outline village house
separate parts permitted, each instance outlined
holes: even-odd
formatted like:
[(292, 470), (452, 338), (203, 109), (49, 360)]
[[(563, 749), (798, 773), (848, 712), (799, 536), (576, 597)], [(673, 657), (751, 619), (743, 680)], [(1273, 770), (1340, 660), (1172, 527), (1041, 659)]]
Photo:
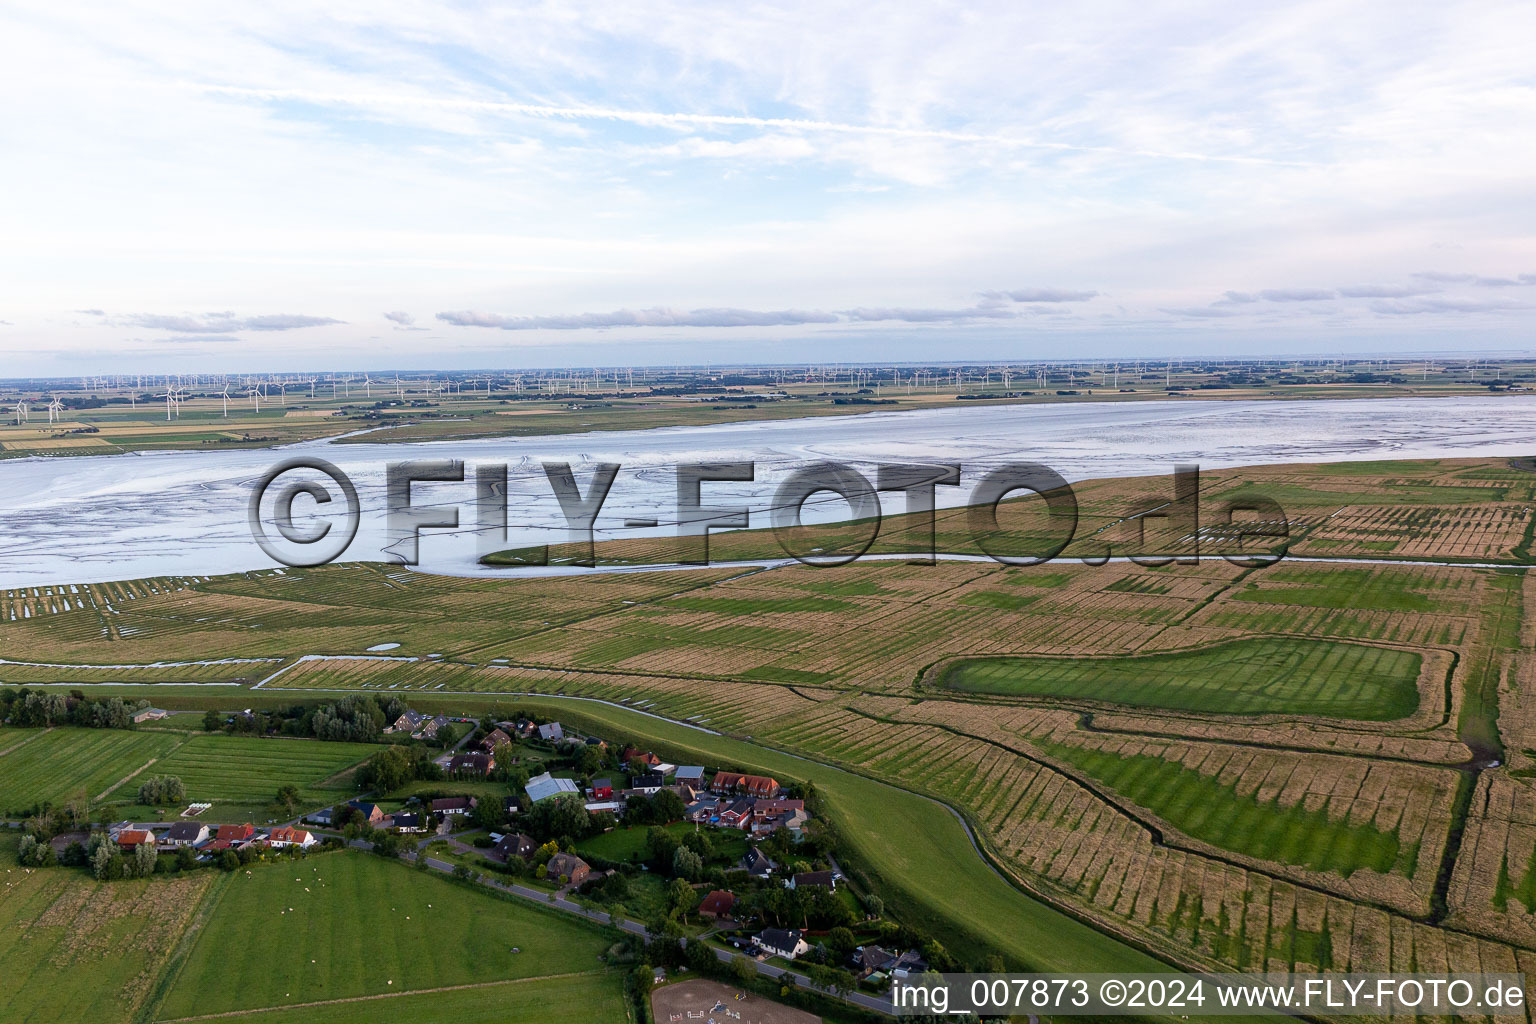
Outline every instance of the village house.
[(803, 937), (803, 933), (797, 929), (768, 928), (753, 937), (753, 943), (763, 954), (782, 957), (791, 961), (810, 949)]
[(696, 912), (703, 918), (714, 920), (730, 920), (732, 910), (736, 902), (736, 896), (728, 890), (713, 890), (700, 903)]
[(674, 782), (681, 784), (687, 784), (697, 789), (702, 787), (704, 771), (703, 766), (681, 766), (676, 769), (674, 776)]
[(546, 772), (530, 779), (526, 785), (525, 790), (531, 802), (536, 803), (542, 800), (565, 793), (579, 793), (579, 788), (573, 780), (553, 777), (551, 773)]
[(607, 778), (600, 778), (592, 780), (589, 796), (593, 799), (600, 800), (605, 800), (613, 797), (613, 788), (611, 779)]
[(163, 709), (150, 707), (142, 709), (132, 715), (132, 721), (136, 724), (154, 720), (161, 720), (169, 717), (169, 712)]
[(219, 852), (228, 849), (242, 850), (254, 844), (256, 833), (255, 827), (249, 823), (241, 825), (219, 825), (208, 847), (210, 851)]
[(809, 816), (804, 812), (804, 800), (772, 799), (760, 799), (753, 802), (750, 827), (753, 834), (759, 836), (769, 834), (783, 827), (791, 828), (798, 836)]
[(272, 829), (268, 837), (268, 845), (279, 849), (295, 847), (305, 850), (319, 842), (311, 833), (306, 830), (285, 826), (281, 826)]
[(727, 804), (721, 805), (717, 811), (715, 823), (720, 827), (745, 830), (751, 826), (752, 801), (743, 798), (734, 800)]
[(161, 845), (171, 848), (177, 848), (187, 846), (195, 847), (209, 840), (209, 826), (203, 823), (186, 821), (172, 824), (160, 838)]
[(657, 793), (665, 784), (665, 778), (658, 772), (646, 772), (634, 776), (631, 781), (630, 791), (650, 795)]
[(621, 759), (623, 764), (628, 765), (638, 762), (646, 768), (654, 768), (662, 763), (659, 757), (650, 751), (641, 752), (638, 748), (630, 747), (623, 752)]
[(136, 847), (140, 845), (155, 843), (154, 833), (145, 829), (125, 829), (117, 833), (115, 841), (119, 847), (126, 849)]
[(511, 745), (513, 741), (507, 733), (499, 727), (494, 729), (483, 737), (479, 743), (480, 749), (492, 754), (498, 746)]
[(716, 823), (720, 804), (718, 798), (708, 794), (702, 794), (686, 805), (685, 820), (694, 823), (707, 824)]
[(361, 813), (368, 824), (373, 827), (378, 827), (385, 816), (383, 810), (377, 804), (359, 799), (348, 800), (346, 806), (355, 809)]
[(538, 844), (530, 837), (520, 833), (505, 834), (489, 851), (488, 856), (503, 863), (515, 856), (530, 860), (538, 848)]
[(727, 772), (721, 772), (716, 775), (711, 784), (711, 790), (718, 795), (743, 795), (761, 798), (772, 798), (778, 796), (781, 788), (778, 782), (770, 777)]
[(477, 798), (461, 796), (435, 799), (431, 802), (430, 807), (432, 813), (446, 815), (467, 815), (478, 806)]
[(448, 771), (450, 775), (465, 775), (481, 778), (487, 777), (495, 766), (495, 760), (492, 754), (481, 752), (469, 752), (454, 755), (449, 762)]
[(777, 865), (758, 849), (754, 847), (746, 853), (737, 865), (746, 871), (749, 877), (760, 879), (768, 878)]
[(546, 865), (545, 875), (548, 879), (557, 880), (564, 877), (573, 885), (579, 885), (584, 882), (590, 873), (590, 867), (578, 857), (569, 853), (559, 853), (554, 855)]
[(385, 818), (382, 827), (392, 829), (398, 832), (407, 833), (423, 832), (425, 828), (420, 814), (412, 812), (397, 812)]
[(537, 733), (540, 739), (550, 742), (555, 742), (564, 738), (563, 728), (559, 722), (553, 722), (548, 724), (537, 726)]

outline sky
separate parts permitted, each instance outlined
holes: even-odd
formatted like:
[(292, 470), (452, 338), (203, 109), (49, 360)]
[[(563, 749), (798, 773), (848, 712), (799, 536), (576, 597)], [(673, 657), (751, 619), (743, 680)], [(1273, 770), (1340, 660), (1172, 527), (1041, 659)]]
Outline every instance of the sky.
[(853, 362), (1533, 350), (1536, 319), (1536, 8), (1528, 3), (1308, 3), (842, 4), (559, 3), (498, 5), (361, 2), (171, 5), (128, 2), (0, 4), (0, 196), (0, 376), (786, 362)]

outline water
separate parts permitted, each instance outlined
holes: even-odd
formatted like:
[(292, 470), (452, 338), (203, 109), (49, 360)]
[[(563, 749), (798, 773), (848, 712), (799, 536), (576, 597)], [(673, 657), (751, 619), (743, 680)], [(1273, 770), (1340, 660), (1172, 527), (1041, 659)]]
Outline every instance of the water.
[[(827, 459), (852, 462), (871, 476), (876, 462), (959, 462), (965, 467), (961, 486), (938, 488), (940, 505), (960, 505), (983, 470), (1013, 460), (1044, 462), (1068, 479), (1171, 473), (1174, 463), (1191, 462), (1210, 468), (1273, 463), (1536, 454), (1536, 395), (1480, 398), (1390, 399), (1277, 402), (1155, 402), (947, 408), (924, 411), (632, 431), (403, 445), (307, 443), (280, 450), (199, 451), (0, 462), (0, 588), (79, 583), (162, 575), (210, 575), (275, 566), (251, 538), (246, 510), (253, 482), (286, 455), (313, 454), (337, 464), (355, 483), (362, 502), (361, 527), (345, 558), (385, 560), (398, 540), (385, 531), (384, 463), (408, 459), (462, 459), (469, 465), (508, 463), (509, 538), (476, 535), (472, 482), (417, 484), (413, 491), (418, 506), (460, 509), (461, 530), (423, 534), (421, 567), (441, 572), (477, 573), (476, 558), (488, 549), (567, 540), (564, 522), (540, 465), (541, 460), (569, 461), (585, 490), (593, 462), (617, 462), (623, 465), (598, 521), (598, 538), (673, 532), (676, 464), (688, 462), (756, 461), (755, 481), (705, 484), (705, 505), (747, 505), (760, 526), (777, 481), (798, 464)], [(848, 507), (839, 498), (807, 511), (806, 521), (839, 517)], [(626, 530), (624, 519), (657, 518), (656, 529)], [(294, 507), (302, 525), (314, 508), (303, 498)], [(885, 508), (901, 511), (901, 496), (891, 494)]]

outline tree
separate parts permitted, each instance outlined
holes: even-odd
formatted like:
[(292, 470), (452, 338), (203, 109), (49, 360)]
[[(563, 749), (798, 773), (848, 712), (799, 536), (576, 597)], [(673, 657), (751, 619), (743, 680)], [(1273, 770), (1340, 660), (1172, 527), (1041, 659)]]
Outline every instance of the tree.
[(687, 881), (681, 878), (676, 878), (670, 884), (668, 891), (669, 903), (674, 913), (680, 918), (685, 918), (697, 907), (699, 898), (697, 893)]
[(685, 846), (679, 846), (675, 851), (671, 867), (675, 877), (679, 879), (686, 879), (689, 883), (698, 881), (703, 871), (703, 862), (699, 855)]
[(545, 843), (535, 852), (534, 861), (541, 868), (554, 856), (560, 852), (559, 844), (552, 840)]
[(869, 916), (875, 918), (883, 917), (885, 909), (883, 899), (877, 895), (872, 893), (865, 896), (863, 899), (864, 906)]
[(110, 843), (101, 843), (90, 853), (90, 866), (93, 877), (100, 881), (109, 878), (113, 858), (117, 855), (116, 851)]
[(232, 872), (238, 869), (241, 865), (240, 859), (237, 853), (231, 849), (226, 849), (221, 854), (217, 865), (223, 870), (227, 872)]
[(417, 760), (406, 747), (393, 745), (384, 748), (374, 755), (358, 770), (357, 779), (360, 786), (382, 793), (393, 792), (417, 777)]
[(658, 823), (662, 824), (679, 821), (683, 818), (686, 812), (686, 808), (680, 797), (674, 790), (664, 789), (656, 793), (652, 800), (653, 819)]
[(223, 727), (224, 721), (223, 715), (218, 711), (209, 709), (203, 716), (203, 730), (210, 732), (218, 731)]
[(176, 776), (151, 777), (141, 784), (138, 790), (138, 802), (145, 805), (171, 804), (179, 803), (186, 799), (186, 791), (182, 780)]
[(576, 770), (582, 774), (589, 776), (598, 771), (602, 764), (602, 757), (598, 748), (592, 745), (584, 745), (576, 759)]
[(183, 846), (178, 848), (175, 862), (178, 870), (189, 870), (195, 867), (197, 862), (197, 858), (196, 854), (192, 848), (188, 846)]
[(670, 869), (676, 849), (681, 845), (676, 836), (660, 827), (653, 826), (646, 831), (646, 848), (652, 862), (659, 870)]
[(701, 941), (690, 941), (685, 948), (685, 959), (689, 968), (701, 974), (713, 972), (718, 966), (718, 962), (712, 949), (705, 943)]
[(26, 834), (21, 837), (18, 847), (18, 860), (23, 866), (32, 867), (45, 867), (52, 866), (55, 862), (55, 856), (52, 848), (47, 842), (38, 840), (34, 835)]
[(147, 877), (153, 875), (158, 857), (158, 852), (154, 842), (146, 842), (135, 845), (133, 853), (132, 872), (135, 877)]
[(292, 813), (300, 798), (298, 787), (292, 784), (284, 784), (277, 789), (275, 801), (287, 813)]
[(827, 937), (827, 945), (836, 962), (843, 963), (856, 947), (856, 940), (851, 930), (843, 925), (831, 929)]
[(757, 969), (755, 963), (745, 955), (737, 955), (730, 962), (730, 972), (737, 983), (745, 987), (751, 983), (757, 976)]

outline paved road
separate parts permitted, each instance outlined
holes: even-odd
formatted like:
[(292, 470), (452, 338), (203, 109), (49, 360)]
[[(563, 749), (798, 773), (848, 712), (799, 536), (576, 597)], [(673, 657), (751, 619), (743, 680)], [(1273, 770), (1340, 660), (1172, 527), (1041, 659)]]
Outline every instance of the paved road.
[[(644, 937), (647, 931), (643, 925), (626, 919), (614, 920), (605, 912), (581, 906), (561, 895), (511, 882), (504, 882), (494, 879), (484, 879), (481, 883), (543, 905), (576, 915), (601, 924), (610, 925), (630, 934)], [(798, 987), (814, 990), (839, 999), (835, 994), (818, 988), (804, 974), (765, 963), (754, 961), (758, 974), (775, 979), (787, 974), (792, 977)], [(861, 992), (852, 992), (841, 998), (860, 1007), (882, 1013), (895, 1014), (890, 999)], [(426, 856), (427, 867), (450, 875), (456, 865)], [(720, 962), (728, 962), (738, 954), (731, 951), (710, 947)], [(372, 844), (364, 840), (353, 840), (349, 845), (360, 850), (371, 850)]]

